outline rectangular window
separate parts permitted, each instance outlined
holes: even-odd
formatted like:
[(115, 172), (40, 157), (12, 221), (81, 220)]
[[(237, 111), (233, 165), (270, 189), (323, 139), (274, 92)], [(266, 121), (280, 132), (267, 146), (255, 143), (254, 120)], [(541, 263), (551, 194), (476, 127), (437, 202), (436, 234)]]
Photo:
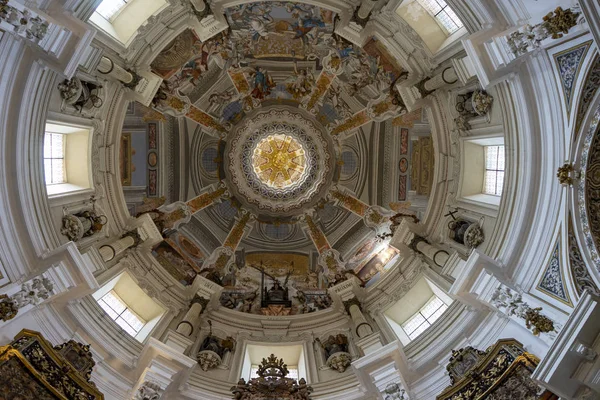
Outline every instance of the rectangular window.
[(65, 144), (64, 135), (53, 133), (45, 133), (44, 138), (43, 152), (45, 180), (46, 185), (65, 183), (66, 182), (65, 171)]
[(454, 12), (447, 4), (444, 0), (418, 0), (421, 5), (434, 17), (446, 32), (450, 35), (454, 33), (464, 26), (458, 17)]
[(144, 321), (134, 313), (130, 309), (112, 289), (97, 301), (102, 309), (123, 329), (132, 336), (136, 336), (139, 331), (143, 328), (146, 322)]
[(483, 189), (483, 193), (491, 195), (501, 196), (503, 187), (505, 168), (505, 146), (484, 146), (485, 158), (485, 172)]
[(108, 21), (111, 21), (112, 18), (127, 4), (128, 0), (103, 0), (99, 6), (97, 7), (96, 12)]
[[(297, 367), (289, 367), (288, 365), (288, 373), (287, 377), (293, 379), (298, 380), (299, 376), (298, 369)], [(250, 379), (259, 377), (257, 373), (259, 365), (253, 365), (251, 366), (250, 375)]]
[(440, 299), (436, 296), (433, 296), (419, 311), (405, 322), (401, 327), (409, 337), (411, 340), (416, 338), (437, 320), (444, 312), (448, 306)]

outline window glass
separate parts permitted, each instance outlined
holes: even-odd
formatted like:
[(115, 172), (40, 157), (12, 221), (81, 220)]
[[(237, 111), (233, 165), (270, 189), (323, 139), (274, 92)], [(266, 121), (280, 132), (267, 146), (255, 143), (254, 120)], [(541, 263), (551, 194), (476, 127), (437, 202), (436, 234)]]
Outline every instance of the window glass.
[(113, 16), (127, 4), (127, 0), (103, 0), (96, 10), (97, 13), (107, 20), (110, 21)]
[(418, 0), (421, 5), (432, 15), (449, 35), (459, 30), (463, 25), (459, 18), (444, 0)]
[[(287, 366), (289, 372), (287, 376), (289, 378), (293, 379), (298, 380), (299, 376), (298, 369), (297, 367), (291, 367)], [(259, 365), (253, 365), (251, 366), (250, 375), (250, 379), (259, 377), (257, 373)]]
[(401, 327), (409, 337), (411, 340), (416, 338), (437, 320), (444, 312), (447, 308), (447, 305), (440, 299), (436, 296), (433, 296), (419, 311), (405, 322)]
[(43, 153), (44, 159), (44, 165), (45, 181), (47, 185), (64, 183), (66, 181), (65, 176), (65, 160), (64, 162), (65, 144), (64, 135), (53, 133), (46, 133), (44, 137)]
[(485, 171), (483, 191), (486, 194), (500, 196), (502, 193), (505, 169), (505, 146), (484, 146), (485, 158)]
[(129, 309), (127, 306), (113, 290), (104, 295), (98, 302), (102, 309), (123, 329), (132, 336), (134, 336), (144, 327), (145, 322)]

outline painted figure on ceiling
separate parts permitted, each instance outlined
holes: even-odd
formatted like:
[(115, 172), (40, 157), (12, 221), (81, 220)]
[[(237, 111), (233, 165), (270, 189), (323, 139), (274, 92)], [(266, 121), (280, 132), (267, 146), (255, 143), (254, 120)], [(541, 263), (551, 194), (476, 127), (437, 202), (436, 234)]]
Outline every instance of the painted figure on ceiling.
[(266, 70), (260, 67), (255, 67), (254, 71), (251, 74), (253, 81), (253, 89), (251, 93), (254, 98), (261, 100), (268, 96), (271, 92), (271, 88), (275, 87), (275, 83), (269, 75)]
[(291, 93), (294, 99), (298, 100), (310, 93), (315, 82), (314, 76), (307, 68), (298, 70), (297, 63), (294, 63), (294, 75), (290, 77), (286, 80), (287, 84), (286, 86), (287, 90)]

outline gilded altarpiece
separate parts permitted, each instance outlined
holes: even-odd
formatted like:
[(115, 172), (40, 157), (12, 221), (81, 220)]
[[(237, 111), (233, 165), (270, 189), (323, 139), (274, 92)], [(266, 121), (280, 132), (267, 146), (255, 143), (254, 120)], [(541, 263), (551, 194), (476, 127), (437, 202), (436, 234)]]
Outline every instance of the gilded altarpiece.
[(26, 330), (22, 330), (9, 345), (0, 347), (0, 399), (74, 400), (103, 400), (104, 396), (91, 381), (91, 374), (94, 363), (89, 347), (71, 340), (63, 344), (54, 347), (37, 332)]
[(558, 397), (538, 386), (530, 377), (540, 361), (537, 357), (525, 351), (521, 343), (513, 339), (502, 339), (485, 351), (481, 351), (471, 347), (467, 347), (457, 351), (453, 351), (447, 369), (452, 386), (447, 387), (435, 400), (511, 400), (515, 399), (530, 400), (551, 400), (558, 399)]

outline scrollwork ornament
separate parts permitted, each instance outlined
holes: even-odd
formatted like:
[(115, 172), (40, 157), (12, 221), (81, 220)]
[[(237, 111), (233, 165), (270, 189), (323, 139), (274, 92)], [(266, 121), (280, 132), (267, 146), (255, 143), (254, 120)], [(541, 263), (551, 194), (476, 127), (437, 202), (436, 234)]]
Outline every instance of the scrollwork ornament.
[(533, 308), (527, 303), (522, 300), (522, 296), (518, 293), (513, 291), (505, 286), (500, 285), (493, 294), (491, 300), (491, 304), (505, 313), (509, 316), (514, 316), (523, 319), (527, 328), (531, 330), (534, 335), (538, 336), (542, 333), (550, 333), (556, 331), (554, 321), (541, 313), (542, 307)]
[(351, 365), (352, 359), (351, 354), (344, 352), (338, 352), (331, 355), (327, 360), (326, 364), (331, 368), (341, 373), (345, 372), (347, 368)]
[(206, 372), (211, 369), (217, 368), (223, 362), (220, 356), (214, 352), (209, 350), (203, 350), (198, 353), (197, 359), (200, 366), (202, 370)]
[(10, 298), (6, 295), (0, 295), (0, 321), (7, 321), (13, 319), (17, 314), (19, 309), (15, 302)]
[(156, 383), (147, 381), (140, 386), (135, 395), (133, 400), (159, 400), (162, 394), (162, 389), (160, 385)]
[(471, 249), (476, 248), (484, 242), (485, 238), (483, 230), (479, 224), (473, 222), (466, 230), (464, 236), (464, 242), (467, 247)]

